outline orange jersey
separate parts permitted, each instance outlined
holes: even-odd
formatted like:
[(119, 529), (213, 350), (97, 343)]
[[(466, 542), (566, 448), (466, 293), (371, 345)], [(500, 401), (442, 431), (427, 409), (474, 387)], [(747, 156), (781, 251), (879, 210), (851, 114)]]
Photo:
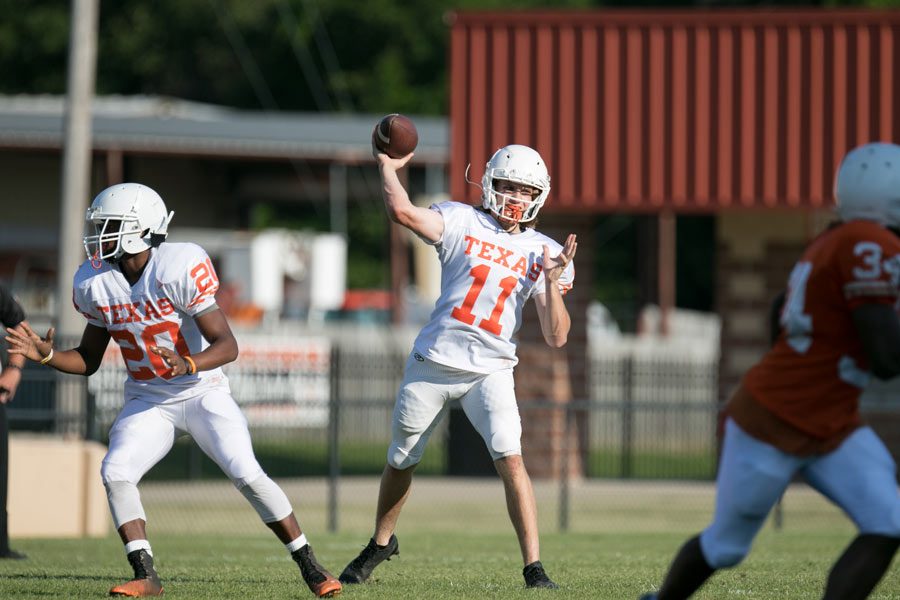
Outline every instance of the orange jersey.
[(812, 438), (825, 441), (846, 436), (860, 424), (858, 406), (860, 393), (869, 380), (868, 363), (852, 319), (852, 311), (861, 305), (873, 303), (896, 305), (900, 275), (900, 238), (875, 222), (855, 220), (840, 225), (821, 234), (807, 248), (790, 275), (785, 303), (780, 316), (781, 331), (774, 346), (745, 376), (743, 382), (753, 399), (777, 417)]

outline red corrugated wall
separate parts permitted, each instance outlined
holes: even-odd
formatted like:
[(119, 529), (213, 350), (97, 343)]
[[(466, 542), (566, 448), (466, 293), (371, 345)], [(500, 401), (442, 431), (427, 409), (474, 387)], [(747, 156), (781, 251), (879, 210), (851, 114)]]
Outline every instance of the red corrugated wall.
[(817, 207), (830, 205), (833, 171), (841, 156), (852, 146), (872, 140), (900, 140), (900, 115), (894, 114), (900, 100), (900, 11), (603, 11), (583, 12), (455, 13), (450, 48), (451, 191), (454, 198), (477, 203), (480, 190), (463, 182), (466, 165), (472, 163), (471, 177), (480, 182), (484, 164), (495, 149), (507, 143), (522, 143), (538, 148), (550, 167), (554, 187), (548, 210), (591, 211), (653, 211), (666, 206), (682, 212), (708, 212), (730, 207)]

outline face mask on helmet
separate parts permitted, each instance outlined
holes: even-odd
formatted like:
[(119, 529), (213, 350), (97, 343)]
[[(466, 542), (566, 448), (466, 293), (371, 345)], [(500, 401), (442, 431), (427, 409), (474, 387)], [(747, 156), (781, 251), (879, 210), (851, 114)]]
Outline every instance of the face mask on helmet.
[(127, 183), (109, 187), (98, 194), (87, 211), (86, 218), (89, 232), (84, 238), (85, 251), (90, 259), (99, 259), (113, 263), (117, 262), (126, 254), (136, 254), (158, 245), (164, 240), (167, 234), (167, 227), (174, 214), (167, 212), (164, 202), (158, 194), (150, 188), (139, 184)]
[(869, 143), (851, 150), (842, 161), (835, 179), (834, 193), (837, 203), (837, 211), (842, 221), (858, 219), (875, 221), (890, 228), (900, 226), (900, 146), (888, 143)]
[[(521, 145), (509, 145), (498, 150), (487, 163), (482, 181), (482, 206), (497, 216), (506, 220), (518, 222), (527, 222), (534, 219), (545, 202), (550, 190), (550, 178), (546, 167), (540, 155), (534, 149)], [(527, 194), (514, 192), (527, 190)]]

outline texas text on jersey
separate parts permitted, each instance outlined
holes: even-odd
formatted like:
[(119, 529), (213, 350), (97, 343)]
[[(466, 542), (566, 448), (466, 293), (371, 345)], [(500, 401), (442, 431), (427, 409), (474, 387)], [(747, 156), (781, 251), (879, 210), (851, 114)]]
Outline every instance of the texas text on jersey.
[[(414, 345), (415, 350), (440, 364), (477, 373), (490, 373), (500, 369), (513, 367), (517, 362), (515, 341), (513, 337), (522, 321), (521, 314), (526, 301), (536, 294), (544, 294), (545, 286), (542, 270), (543, 245), (547, 245), (555, 257), (563, 247), (550, 238), (532, 229), (513, 235), (504, 231), (491, 216), (469, 205), (453, 202), (443, 202), (432, 207), (441, 213), (445, 223), (443, 237), (436, 245), (442, 268), (441, 295), (427, 325), (423, 328)], [(574, 279), (574, 262), (569, 264), (557, 283), (563, 295), (572, 287)]]
[(164, 243), (151, 250), (151, 255), (140, 278), (133, 286), (128, 284), (120, 269), (104, 261), (85, 261), (74, 277), (73, 301), (76, 309), (85, 316), (90, 324), (107, 330), (120, 347), (127, 371), (126, 394), (137, 392), (147, 400), (162, 403), (182, 399), (185, 394), (196, 395), (198, 386), (227, 385), (227, 379), (220, 368), (174, 378), (161, 357), (148, 350), (155, 345), (172, 349), (182, 356), (197, 354), (210, 345), (200, 333), (195, 321), (196, 317), (215, 308), (215, 294), (219, 286), (218, 278), (206, 252), (194, 243)]

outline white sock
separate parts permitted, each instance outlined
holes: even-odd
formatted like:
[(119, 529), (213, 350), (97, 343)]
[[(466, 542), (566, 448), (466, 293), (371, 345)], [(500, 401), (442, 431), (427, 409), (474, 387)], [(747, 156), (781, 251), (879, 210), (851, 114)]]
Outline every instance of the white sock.
[(300, 549), (308, 544), (305, 534), (301, 534), (299, 537), (287, 544), (285, 546), (289, 553), (293, 553), (295, 551)]
[(148, 554), (152, 557), (153, 555), (149, 541), (145, 539), (141, 539), (137, 540), (134, 540), (125, 544), (125, 551), (126, 555), (127, 555), (136, 550), (142, 549), (146, 550)]

